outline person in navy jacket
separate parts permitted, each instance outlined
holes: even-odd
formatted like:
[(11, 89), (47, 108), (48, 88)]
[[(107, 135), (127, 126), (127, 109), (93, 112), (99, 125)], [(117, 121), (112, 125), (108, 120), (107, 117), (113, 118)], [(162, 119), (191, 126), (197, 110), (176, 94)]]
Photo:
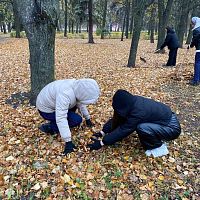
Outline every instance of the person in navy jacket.
[(164, 43), (163, 43), (160, 48), (161, 50), (166, 46), (168, 47), (169, 51), (169, 55), (168, 60), (166, 66), (176, 66), (176, 64), (177, 52), (180, 45), (179, 42), (178, 38), (173, 28), (172, 28), (168, 26), (166, 27), (167, 33)]
[(177, 139), (181, 132), (180, 124), (176, 116), (176, 114), (171, 111), (170, 107), (160, 102), (147, 98), (140, 96), (133, 95), (126, 91), (120, 89), (115, 93), (113, 97), (112, 106), (114, 110), (113, 119), (108, 120), (101, 131), (94, 134), (91, 140), (95, 141), (87, 146), (92, 150), (99, 150), (102, 146), (115, 144), (116, 142), (120, 141), (131, 134), (136, 131), (139, 137), (141, 143), (146, 152), (145, 152), (147, 156), (154, 155), (152, 156), (157, 157), (162, 156), (168, 154), (168, 150), (166, 144), (163, 142)]

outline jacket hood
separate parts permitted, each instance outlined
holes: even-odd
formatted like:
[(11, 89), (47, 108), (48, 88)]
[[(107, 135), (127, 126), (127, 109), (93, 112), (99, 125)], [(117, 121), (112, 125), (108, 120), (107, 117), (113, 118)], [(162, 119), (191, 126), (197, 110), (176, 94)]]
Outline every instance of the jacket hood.
[(79, 103), (87, 105), (90, 104), (95, 104), (98, 99), (100, 95), (100, 90), (99, 86), (95, 80), (93, 79), (89, 79), (89, 78), (87, 79), (82, 79), (76, 80), (73, 86), (74, 93), (76, 97), (76, 98), (79, 102)]
[(200, 27), (200, 18), (198, 17), (192, 17), (192, 20), (191, 20), (194, 25), (194, 26), (192, 30), (196, 29), (196, 28)]
[(167, 26), (166, 29), (167, 29), (167, 33), (175, 33), (174, 29), (171, 27)]
[(122, 117), (127, 117), (127, 116), (130, 112), (132, 109), (134, 105), (135, 99), (133, 95), (128, 92), (124, 90), (120, 90), (122, 89), (119, 90), (114, 94), (113, 99), (112, 105), (114, 110)]

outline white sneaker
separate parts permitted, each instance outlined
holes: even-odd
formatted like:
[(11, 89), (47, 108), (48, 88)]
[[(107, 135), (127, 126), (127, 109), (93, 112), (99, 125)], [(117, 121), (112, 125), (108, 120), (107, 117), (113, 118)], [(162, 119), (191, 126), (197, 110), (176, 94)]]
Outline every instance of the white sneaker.
[(151, 150), (152, 155), (155, 157), (159, 157), (167, 155), (169, 152), (167, 148), (167, 146), (164, 142), (162, 145), (162, 146), (159, 147)]

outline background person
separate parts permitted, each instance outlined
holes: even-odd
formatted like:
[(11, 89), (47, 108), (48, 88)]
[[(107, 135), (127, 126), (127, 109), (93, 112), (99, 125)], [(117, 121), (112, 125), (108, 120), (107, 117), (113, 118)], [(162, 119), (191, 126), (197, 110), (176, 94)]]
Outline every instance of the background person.
[[(194, 75), (192, 81), (190, 83), (191, 85), (196, 86), (200, 84), (200, 18), (198, 17), (192, 17), (192, 19), (193, 33), (192, 41), (190, 45), (190, 46), (192, 49), (195, 45), (196, 51), (195, 58), (194, 71)], [(188, 48), (189, 50), (189, 47)]]
[(161, 50), (165, 47), (167, 46), (169, 50), (169, 55), (167, 63), (165, 66), (176, 66), (176, 64), (177, 52), (180, 45), (179, 42), (178, 38), (173, 28), (168, 26), (166, 27), (167, 33), (164, 43), (161, 45), (160, 50)]

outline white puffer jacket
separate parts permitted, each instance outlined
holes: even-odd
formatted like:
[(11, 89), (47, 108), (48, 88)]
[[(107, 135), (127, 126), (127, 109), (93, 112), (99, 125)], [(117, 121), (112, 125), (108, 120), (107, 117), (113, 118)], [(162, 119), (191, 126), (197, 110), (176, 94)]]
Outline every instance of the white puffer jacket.
[(47, 113), (51, 113), (56, 112), (56, 122), (61, 136), (65, 142), (71, 141), (71, 132), (69, 128), (68, 122), (67, 120), (68, 110), (76, 106), (77, 106), (79, 110), (85, 119), (89, 119), (90, 117), (89, 113), (87, 109), (86, 105), (91, 104), (95, 104), (98, 99), (100, 94), (100, 90), (98, 85), (96, 81), (92, 79), (78, 79), (80, 80), (72, 79), (68, 79), (64, 80), (58, 80), (50, 83), (43, 88), (39, 94), (36, 101), (36, 105), (37, 109), (43, 112)]

